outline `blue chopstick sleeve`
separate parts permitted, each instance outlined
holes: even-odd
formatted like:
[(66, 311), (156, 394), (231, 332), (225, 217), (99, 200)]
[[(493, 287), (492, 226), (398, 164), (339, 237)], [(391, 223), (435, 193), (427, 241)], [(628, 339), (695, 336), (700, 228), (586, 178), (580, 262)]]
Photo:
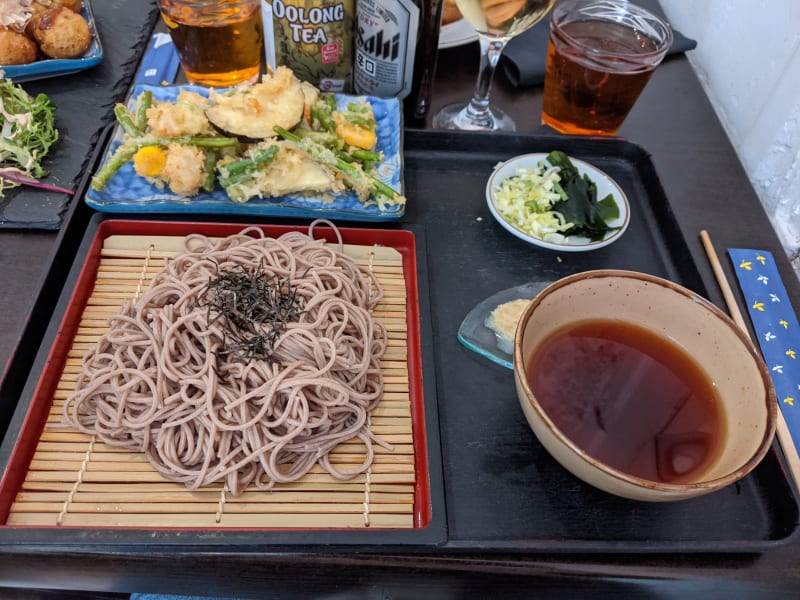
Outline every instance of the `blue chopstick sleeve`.
[(745, 249), (728, 249), (739, 284), (744, 296), (761, 351), (773, 381), (779, 405), (796, 447), (800, 448), (800, 325), (789, 298), (771, 253), (763, 250)]
[(153, 35), (143, 57), (134, 82), (156, 85), (173, 84), (180, 66), (177, 52), (169, 34), (160, 32)]

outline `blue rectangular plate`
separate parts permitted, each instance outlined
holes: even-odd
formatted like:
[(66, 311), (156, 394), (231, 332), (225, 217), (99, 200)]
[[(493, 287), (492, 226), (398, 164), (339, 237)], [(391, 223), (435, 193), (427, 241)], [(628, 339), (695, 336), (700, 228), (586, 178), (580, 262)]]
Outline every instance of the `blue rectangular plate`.
[[(212, 192), (203, 192), (191, 197), (180, 197), (166, 188), (160, 189), (135, 173), (131, 163), (127, 163), (114, 175), (106, 186), (100, 191), (89, 189), (85, 196), (86, 203), (97, 211), (128, 213), (218, 214), (226, 215), (271, 216), (292, 218), (321, 217), (355, 221), (386, 221), (399, 219), (405, 212), (405, 205), (391, 205), (382, 210), (375, 204), (364, 205), (352, 191), (314, 195), (296, 194), (272, 198), (254, 198), (245, 203), (232, 202), (224, 190), (217, 185)], [(399, 100), (367, 96), (366, 100), (371, 103), (378, 125), (378, 142), (376, 150), (383, 152), (385, 159), (377, 168), (379, 179), (402, 194), (402, 169), (401, 114)], [(128, 102), (129, 109), (144, 90), (152, 90), (154, 100), (174, 100), (182, 88), (208, 96), (208, 89), (201, 86), (156, 86), (140, 84), (134, 87)], [(117, 127), (99, 169), (104, 166), (122, 142), (123, 131)], [(353, 96), (337, 95), (339, 105), (353, 100)]]
[(75, 73), (99, 64), (105, 58), (89, 0), (84, 0), (80, 13), (88, 22), (92, 36), (92, 41), (89, 47), (82, 57), (75, 59), (45, 59), (23, 65), (16, 65), (0, 66), (5, 78), (13, 80), (18, 83), (60, 76)]

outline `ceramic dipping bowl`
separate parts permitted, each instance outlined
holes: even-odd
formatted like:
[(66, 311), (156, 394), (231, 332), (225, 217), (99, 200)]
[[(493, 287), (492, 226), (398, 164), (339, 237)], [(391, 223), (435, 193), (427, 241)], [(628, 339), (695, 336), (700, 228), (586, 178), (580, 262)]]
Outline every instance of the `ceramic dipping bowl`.
[[(769, 449), (774, 437), (778, 410), (774, 388), (766, 366), (749, 338), (726, 314), (701, 296), (673, 282), (642, 273), (612, 270), (581, 272), (552, 283), (535, 297), (521, 316), (514, 340), (514, 370), (519, 401), (533, 433), (558, 462), (580, 479), (611, 494), (642, 501), (675, 501), (703, 495), (728, 486), (747, 475), (760, 461)], [(604, 320), (628, 323), (653, 333), (679, 348), (700, 367), (716, 390), (722, 427), (715, 457), (698, 479), (678, 483), (639, 477), (604, 463), (571, 440), (556, 425), (553, 418), (539, 401), (530, 380), (531, 362), (542, 344), (554, 333), (577, 322), (587, 320)], [(582, 369), (580, 361), (576, 361), (576, 371)], [(591, 402), (588, 397), (577, 402)]]

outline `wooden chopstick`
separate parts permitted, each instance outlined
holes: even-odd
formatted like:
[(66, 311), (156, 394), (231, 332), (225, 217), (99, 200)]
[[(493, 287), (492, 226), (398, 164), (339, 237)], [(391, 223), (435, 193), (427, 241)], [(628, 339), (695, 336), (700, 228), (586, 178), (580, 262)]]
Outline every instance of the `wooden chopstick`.
[[(749, 331), (732, 291), (707, 230), (700, 230), (700, 237), (731, 317), (744, 333), (750, 337)], [(776, 433), (783, 452), (786, 463), (796, 489), (800, 491), (800, 456), (792, 439), (790, 431), (780, 408), (778, 406), (777, 413)]]

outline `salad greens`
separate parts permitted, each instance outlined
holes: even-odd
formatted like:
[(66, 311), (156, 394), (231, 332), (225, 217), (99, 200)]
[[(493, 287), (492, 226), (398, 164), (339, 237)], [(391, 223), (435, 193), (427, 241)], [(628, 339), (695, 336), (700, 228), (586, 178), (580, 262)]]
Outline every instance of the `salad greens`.
[(0, 77), (0, 197), (4, 190), (23, 184), (61, 192), (72, 193), (71, 191), (41, 183), (37, 180), (45, 175), (45, 171), (41, 164), (42, 160), (59, 137), (55, 124), (54, 112), (56, 107), (46, 95), (42, 94), (32, 97), (13, 81)]

